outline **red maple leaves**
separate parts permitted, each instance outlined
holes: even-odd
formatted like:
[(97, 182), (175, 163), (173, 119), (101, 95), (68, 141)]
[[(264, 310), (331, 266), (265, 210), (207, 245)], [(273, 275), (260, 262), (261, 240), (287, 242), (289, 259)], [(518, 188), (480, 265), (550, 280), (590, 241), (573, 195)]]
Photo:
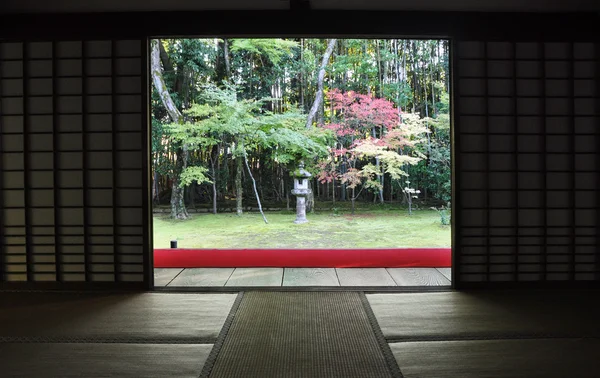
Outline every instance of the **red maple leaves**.
[(351, 135), (360, 135), (366, 133), (370, 133), (373, 128), (384, 129), (389, 132), (400, 123), (400, 119), (399, 115), (401, 111), (395, 107), (393, 103), (387, 100), (357, 93), (352, 91), (346, 92), (342, 92), (336, 88), (327, 93), (327, 98), (336, 114), (336, 118), (340, 121), (321, 125), (321, 127), (333, 130), (340, 137)]

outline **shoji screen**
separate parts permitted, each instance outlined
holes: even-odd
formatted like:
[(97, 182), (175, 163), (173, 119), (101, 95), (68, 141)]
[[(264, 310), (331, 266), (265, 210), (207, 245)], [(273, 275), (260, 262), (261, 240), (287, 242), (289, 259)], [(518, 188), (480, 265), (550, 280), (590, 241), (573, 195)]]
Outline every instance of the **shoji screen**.
[(0, 281), (57, 282), (143, 282), (148, 279), (147, 256), (148, 239), (146, 154), (146, 43), (141, 40), (92, 41), (0, 42), (1, 141), (0, 146)]
[(457, 217), (459, 251), (455, 251), (459, 282), (467, 284), (475, 282), (578, 281), (600, 280), (598, 249), (599, 244), (598, 175), (600, 151), (599, 140), (599, 46), (592, 43), (562, 42), (553, 43), (497, 42), (457, 42), (457, 86), (456, 123), (458, 180), (457, 185), (460, 207), (452, 211)]

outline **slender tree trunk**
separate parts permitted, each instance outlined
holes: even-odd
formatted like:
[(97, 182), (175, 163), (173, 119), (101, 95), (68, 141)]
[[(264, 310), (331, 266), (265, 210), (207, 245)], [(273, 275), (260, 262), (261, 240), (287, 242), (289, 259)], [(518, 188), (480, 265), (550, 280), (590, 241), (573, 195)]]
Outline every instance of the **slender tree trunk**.
[(242, 185), (242, 171), (243, 173), (242, 164), (243, 164), (242, 160), (242, 156), (238, 156), (236, 159), (236, 174), (235, 178), (236, 198), (236, 212), (238, 216), (242, 215), (243, 211), (242, 202), (242, 194), (243, 190)]
[(155, 170), (153, 177), (153, 203), (158, 204), (159, 204), (159, 198), (158, 179), (158, 175)]
[(419, 84), (417, 72), (417, 54), (416, 41), (412, 41), (412, 53), (413, 82), (413, 104), (412, 108), (413, 114), (416, 110), (416, 103), (418, 102), (420, 89)]
[(211, 164), (212, 176), (213, 202), (212, 200), (213, 210), (213, 214), (217, 214), (217, 195), (218, 197), (217, 188), (217, 173), (215, 168), (216, 162), (218, 159), (219, 150), (218, 146), (214, 146), (212, 151), (212, 155), (210, 159)]
[(317, 195), (317, 199), (318, 197), (320, 201), (322, 199), (321, 196), (321, 185), (318, 181), (317, 179), (316, 181)]
[[(381, 203), (384, 203), (383, 192), (383, 184), (384, 186), (383, 178), (383, 174), (377, 178), (381, 185), (379, 189), (379, 198)], [(376, 168), (378, 172), (378, 173), (382, 173), (381, 170), (381, 165), (379, 157), (376, 157), (375, 160), (376, 164)], [(372, 130), (373, 137), (376, 138), (376, 134), (375, 127), (373, 127)], [(376, 201), (375, 200), (376, 196), (374, 199), (374, 203)]]
[[(346, 191), (346, 185), (343, 183), (341, 183), (340, 192), (340, 200), (342, 201), (346, 201), (347, 194)], [(341, 167), (341, 173), (344, 174), (347, 172), (346, 162), (342, 162)]]
[(311, 190), (306, 199), (306, 211), (310, 213), (314, 213), (314, 193), (312, 189), (312, 181), (310, 180), (308, 180), (309, 188)]
[[(179, 123), (183, 122), (183, 117), (173, 101), (169, 93), (163, 78), (161, 63), (160, 48), (161, 44), (160, 40), (151, 40), (151, 75), (154, 86), (167, 112), (174, 123)], [(175, 167), (172, 177), (171, 212), (171, 217), (177, 219), (187, 219), (189, 216), (185, 207), (184, 200), (184, 190), (179, 185), (179, 177), (182, 171), (187, 165), (188, 151), (185, 143), (180, 150), (176, 152)]]
[[(371, 87), (369, 81), (369, 77), (367, 72), (363, 72), (365, 73), (362, 76), (362, 80), (365, 85), (366, 85), (366, 89), (367, 95), (371, 96)], [(365, 62), (368, 58), (368, 40), (364, 40), (363, 45), (362, 58)]]
[(243, 155), (244, 161), (250, 177), (252, 181), (254, 191), (258, 205), (259, 210), (265, 223), (268, 224), (268, 222), (264, 214), (259, 196), (257, 189), (256, 182), (252, 174), (250, 167), (248, 163), (247, 155), (245, 149), (243, 149)]
[(433, 69), (435, 57), (434, 58), (435, 50), (435, 49), (432, 45), (431, 55), (429, 65), (430, 79), (432, 92), (431, 90), (432, 104), (432, 118), (436, 117), (435, 93), (435, 87)]
[(338, 39), (330, 39), (327, 48), (323, 57), (319, 71), (318, 78), (318, 86), (316, 95), (312, 106), (309, 112), (306, 124), (306, 128), (311, 128), (318, 111), (321, 107), (323, 99), (323, 83), (326, 71), (326, 66), (330, 58), (337, 40)]
[[(423, 62), (423, 66), (424, 76), (423, 81), (424, 85), (423, 85), (425, 104), (425, 118), (429, 118), (428, 96), (427, 91), (426, 79), (425, 62)], [(431, 135), (429, 125), (427, 120), (425, 124), (427, 131), (427, 151), (426, 166), (429, 166), (429, 163), (431, 155)], [(427, 198), (427, 187), (425, 190), (425, 198)]]
[(378, 70), (379, 91), (379, 96), (384, 99), (383, 80), (383, 74), (381, 56), (379, 41), (380, 40), (376, 40), (376, 50), (377, 54)]
[[(299, 88), (299, 97), (300, 107), (303, 111), (307, 110), (305, 109), (304, 94), (304, 80), (303, 69), (300, 69), (299, 72), (300, 85)], [(300, 62), (304, 62), (304, 40), (302, 37), (300, 40)]]
[[(213, 214), (217, 214), (217, 193), (216, 184), (216, 180), (213, 180), (212, 189), (213, 187)], [(214, 171), (214, 164), (213, 166), (213, 173)]]
[(334, 177), (332, 181), (332, 202), (335, 207), (336, 196), (335, 183), (336, 182), (335, 177)]
[[(286, 205), (286, 210), (290, 211), (290, 191), (287, 184), (286, 186), (285, 184)], [(284, 180), (284, 182), (289, 182), (288, 180)]]
[(231, 67), (229, 55), (228, 40), (229, 39), (224, 39), (223, 42), (223, 48), (224, 58), (226, 70), (226, 74), (228, 79), (231, 77)]

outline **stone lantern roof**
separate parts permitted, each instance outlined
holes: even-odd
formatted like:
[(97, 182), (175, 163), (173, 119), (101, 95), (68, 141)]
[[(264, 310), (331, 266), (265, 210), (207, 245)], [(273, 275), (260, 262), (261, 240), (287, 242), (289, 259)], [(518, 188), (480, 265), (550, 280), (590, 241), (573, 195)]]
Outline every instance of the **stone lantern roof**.
[(304, 167), (305, 166), (303, 162), (301, 161), (299, 164), (299, 168), (291, 172), (291, 175), (296, 178), (308, 178), (312, 177), (312, 174), (305, 170)]

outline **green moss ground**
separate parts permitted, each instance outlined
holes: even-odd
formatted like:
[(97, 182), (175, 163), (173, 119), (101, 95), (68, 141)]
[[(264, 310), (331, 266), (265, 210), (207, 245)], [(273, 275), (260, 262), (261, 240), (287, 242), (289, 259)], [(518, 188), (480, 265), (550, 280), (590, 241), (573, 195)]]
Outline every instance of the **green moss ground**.
[(361, 210), (352, 216), (349, 211), (334, 212), (330, 211), (308, 214), (309, 223), (298, 225), (293, 223), (296, 213), (289, 211), (269, 212), (265, 214), (270, 224), (264, 224), (259, 213), (248, 213), (238, 216), (232, 213), (218, 214), (193, 214), (191, 219), (184, 221), (171, 220), (168, 216), (154, 216), (154, 248), (169, 248), (170, 240), (178, 240), (178, 247), (183, 248), (384, 248), (407, 247), (451, 247), (451, 227), (441, 225), (439, 214), (432, 210), (416, 210), (409, 216), (406, 210), (399, 209), (375, 210)]

